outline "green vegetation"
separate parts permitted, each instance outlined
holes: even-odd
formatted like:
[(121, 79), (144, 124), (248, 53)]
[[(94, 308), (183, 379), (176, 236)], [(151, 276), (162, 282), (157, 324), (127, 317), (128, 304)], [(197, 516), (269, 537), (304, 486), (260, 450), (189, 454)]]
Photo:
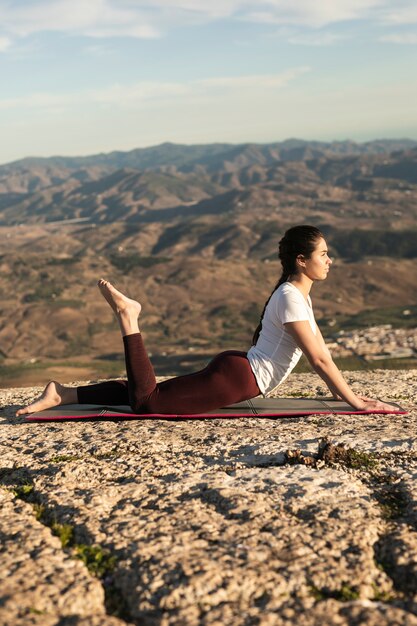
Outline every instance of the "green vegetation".
[[(269, 220), (262, 219), (258, 219), (252, 226), (254, 233), (270, 237), (270, 236), (282, 238), (283, 234), (287, 227), (280, 222), (275, 219)], [(277, 254), (275, 254), (273, 258), (277, 258)]]
[(4, 365), (0, 365), (0, 375), (2, 379), (11, 376), (33, 370), (42, 370), (54, 367), (85, 368), (85, 363), (70, 361), (37, 361), (35, 362), (13, 363)]
[(336, 445), (333, 444), (326, 438), (320, 442), (319, 449), (319, 458), (325, 461), (326, 464), (331, 465), (342, 465), (350, 469), (375, 470), (379, 464), (377, 455), (374, 453), (361, 452), (351, 448), (346, 447), (342, 444)]
[(110, 254), (110, 260), (114, 267), (125, 273), (128, 273), (132, 270), (138, 267), (144, 268), (148, 268), (158, 264), (170, 262), (171, 258), (169, 257), (147, 256), (142, 256), (136, 253), (122, 255), (118, 254)]
[(54, 266), (65, 266), (72, 265), (77, 262), (81, 260), (82, 256), (82, 255), (78, 254), (71, 257), (60, 257), (50, 258), (45, 262), (49, 265)]
[(91, 353), (90, 343), (91, 339), (91, 335), (87, 332), (85, 333), (68, 336), (65, 332), (60, 335), (59, 338), (64, 338), (66, 351), (65, 351), (67, 355), (71, 357), (75, 357), (83, 355), (87, 355)]
[(396, 598), (394, 594), (387, 591), (381, 591), (376, 584), (377, 583), (372, 583), (372, 586), (374, 593), (372, 600), (387, 603), (393, 602)]
[(88, 322), (87, 333), (90, 338), (97, 334), (104, 332), (108, 332), (114, 330), (114, 321), (108, 322), (102, 322), (94, 321), (94, 323)]
[(55, 368), (69, 368), (74, 369), (91, 370), (91, 374), (84, 374), (84, 377), (117, 377), (125, 375), (124, 364), (122, 360), (116, 361), (112, 361), (91, 359), (91, 362), (86, 364), (81, 362), (68, 360), (46, 361), (38, 361), (34, 363), (20, 363), (6, 364), (0, 361), (0, 375), (3, 385), (8, 384), (12, 384), (17, 386), (22, 383), (27, 383), (28, 378), (27, 375), (31, 372), (39, 372), (39, 381), (43, 381), (46, 378), (52, 378), (48, 374), (48, 370)]
[[(360, 357), (356, 356), (350, 356), (352, 357), (334, 358), (334, 361), (340, 370), (345, 371), (355, 371), (381, 369), (390, 369), (394, 370), (405, 369), (413, 369), (417, 367), (417, 359), (412, 357), (408, 358), (394, 359), (389, 358), (373, 361), (366, 361)], [(304, 373), (313, 371), (305, 357), (302, 357), (294, 370), (297, 373)]]
[(81, 300), (71, 299), (52, 299), (48, 306), (51, 308), (65, 308), (63, 307), (78, 309), (85, 307), (85, 301)]
[[(391, 324), (393, 328), (413, 328), (417, 326), (417, 305), (408, 305), (404, 306), (386, 307), (378, 309), (363, 310), (359, 313), (352, 315), (337, 315), (332, 318), (323, 318), (320, 322), (320, 326), (326, 336), (333, 335), (341, 330), (348, 331), (361, 329), (386, 324)], [(330, 331), (326, 329), (326, 325), (333, 319), (336, 323), (332, 326)], [(404, 315), (403, 310), (411, 311), (408, 315)]]
[(242, 311), (242, 315), (247, 322), (253, 326), (253, 332), (254, 332), (260, 320), (260, 316), (263, 308), (259, 305), (252, 302), (246, 309)]
[(330, 598), (335, 599), (341, 602), (346, 602), (359, 599), (359, 592), (353, 587), (347, 584), (343, 584), (339, 589), (332, 590), (327, 588), (319, 588), (312, 584), (310, 584), (309, 587), (310, 594), (318, 601), (324, 600)]
[(344, 460), (345, 465), (349, 468), (354, 469), (373, 469), (378, 467), (377, 455), (373, 453), (369, 453), (357, 451), (353, 449), (348, 449)]
[(392, 520), (400, 518), (404, 515), (409, 503), (407, 495), (399, 485), (389, 485), (387, 484), (378, 490), (375, 494), (375, 496), (381, 508), (383, 518), (387, 520)]
[(33, 607), (29, 607), (28, 611), (29, 611), (30, 614), (37, 615), (47, 615), (47, 612), (42, 610), (39, 610)]
[(14, 495), (18, 498), (24, 500), (26, 500), (30, 495), (33, 491), (34, 487), (30, 484), (24, 484), (22, 485), (18, 485), (12, 488), (11, 490)]
[(44, 504), (37, 502), (36, 501), (33, 505), (33, 509), (35, 514), (35, 519), (38, 521), (42, 521), (40, 522), (45, 523), (44, 519), (45, 521), (46, 508)]
[(334, 230), (329, 232), (327, 236), (332, 247), (340, 257), (353, 261), (357, 261), (366, 256), (384, 256), (394, 258), (417, 258), (417, 252), (416, 242), (417, 236), (417, 231), (413, 230), (401, 231), (371, 230), (354, 229), (350, 231), (344, 230)]
[(37, 285), (35, 291), (25, 294), (23, 298), (23, 303), (29, 303), (42, 301), (47, 300), (53, 301), (62, 291), (62, 287), (48, 283), (49, 284), (41, 284), (43, 283)]
[(63, 454), (61, 455), (57, 455), (49, 459), (49, 462), (54, 463), (58, 463), (69, 462), (77, 460), (81, 460), (82, 457), (81, 457), (77, 455), (67, 455)]
[(62, 547), (65, 548), (73, 542), (74, 532), (74, 528), (69, 524), (61, 524), (55, 520), (49, 525), (54, 535), (55, 535), (60, 539)]
[(95, 545), (77, 544), (75, 547), (77, 558), (81, 559), (91, 573), (99, 578), (103, 578), (106, 574), (110, 573), (114, 570), (116, 563), (116, 557), (111, 555), (110, 551), (103, 548), (99, 545)]
[(98, 578), (102, 578), (107, 574), (114, 570), (116, 563), (116, 557), (111, 555), (110, 551), (97, 544), (91, 545), (75, 543), (75, 538), (74, 527), (70, 524), (59, 522), (54, 512), (48, 509), (45, 504), (40, 501), (39, 496), (35, 493), (33, 484), (25, 483), (23, 484), (14, 486), (11, 490), (17, 497), (31, 504), (35, 515), (35, 519), (51, 529), (51, 532), (60, 539), (62, 548), (69, 548), (73, 549), (76, 557), (83, 561), (90, 572)]
[(347, 584), (344, 584), (340, 589), (336, 591), (334, 596), (336, 600), (343, 601), (348, 601), (357, 600), (359, 597), (359, 592), (354, 588)]

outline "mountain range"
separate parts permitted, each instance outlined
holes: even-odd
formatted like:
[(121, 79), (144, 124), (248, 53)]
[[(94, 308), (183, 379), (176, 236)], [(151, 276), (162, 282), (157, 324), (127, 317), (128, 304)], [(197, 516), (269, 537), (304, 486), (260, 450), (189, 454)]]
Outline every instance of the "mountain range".
[(194, 345), (209, 352), (225, 347), (247, 347), (264, 301), (276, 281), (279, 267), (276, 257), (278, 241), (287, 227), (302, 222), (319, 226), (327, 237), (335, 263), (329, 279), (316, 289), (315, 311), (325, 324), (336, 317), (374, 308), (415, 305), (417, 289), (413, 260), (417, 255), (417, 141), (408, 140), (384, 140), (358, 144), (350, 141), (326, 143), (293, 139), (273, 144), (218, 144), (195, 146), (164, 144), (151, 148), (82, 157), (27, 158), (0, 166), (0, 351), (5, 365), (24, 361), (89, 356), (99, 359), (120, 349), (117, 331), (93, 284), (103, 274), (144, 302), (146, 339), (155, 354), (185, 352)]

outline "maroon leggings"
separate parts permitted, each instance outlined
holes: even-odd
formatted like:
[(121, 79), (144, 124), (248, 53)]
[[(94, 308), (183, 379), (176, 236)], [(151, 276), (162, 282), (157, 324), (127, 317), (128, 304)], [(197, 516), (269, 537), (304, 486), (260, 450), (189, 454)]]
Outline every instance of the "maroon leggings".
[(113, 381), (78, 387), (78, 403), (83, 404), (122, 405), (129, 404), (134, 412), (140, 414), (195, 414), (213, 410), (258, 396), (260, 392), (245, 352), (235, 351), (227, 351), (219, 354), (202, 370), (192, 374), (181, 376), (157, 383), (152, 365), (148, 356), (140, 333), (137, 333), (123, 337), (125, 353), (127, 380)]

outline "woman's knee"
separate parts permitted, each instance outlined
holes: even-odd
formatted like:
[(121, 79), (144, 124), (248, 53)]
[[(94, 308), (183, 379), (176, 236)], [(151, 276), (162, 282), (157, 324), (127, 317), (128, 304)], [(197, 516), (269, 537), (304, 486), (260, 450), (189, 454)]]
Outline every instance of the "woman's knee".
[(134, 414), (140, 414), (147, 413), (146, 400), (147, 399), (135, 398), (130, 400), (130, 406)]
[(134, 398), (130, 401), (130, 405), (132, 410), (135, 414), (151, 414), (158, 413), (156, 409), (155, 403), (155, 399), (153, 398), (153, 394), (149, 395), (151, 396), (147, 396), (140, 398)]

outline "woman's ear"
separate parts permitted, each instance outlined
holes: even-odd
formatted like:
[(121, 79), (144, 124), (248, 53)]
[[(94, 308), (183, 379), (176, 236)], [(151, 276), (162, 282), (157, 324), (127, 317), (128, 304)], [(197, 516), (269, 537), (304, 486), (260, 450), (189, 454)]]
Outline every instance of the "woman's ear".
[(298, 255), (296, 258), (296, 263), (298, 267), (303, 268), (306, 266), (305, 258), (304, 255)]

